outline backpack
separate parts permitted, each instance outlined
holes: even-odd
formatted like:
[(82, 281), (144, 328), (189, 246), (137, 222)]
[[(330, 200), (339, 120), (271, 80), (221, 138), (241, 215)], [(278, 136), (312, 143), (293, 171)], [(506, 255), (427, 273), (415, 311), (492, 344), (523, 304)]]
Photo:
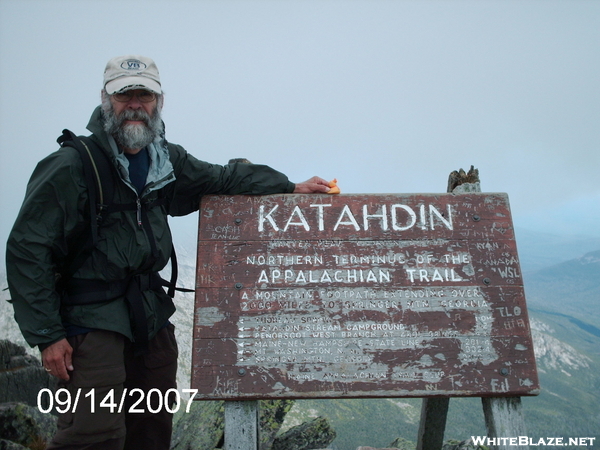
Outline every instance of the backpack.
[[(122, 205), (113, 204), (114, 188), (119, 179), (115, 169), (105, 152), (89, 137), (77, 136), (69, 130), (65, 129), (57, 141), (62, 147), (71, 147), (77, 150), (82, 160), (85, 183), (88, 188), (90, 225), (89, 232), (82, 234), (74, 246), (78, 251), (69, 257), (62, 275), (63, 282), (67, 281), (92, 253), (93, 249), (97, 246), (99, 230), (105, 217), (112, 212), (130, 210), (140, 211), (140, 202)], [(171, 270), (170, 281), (163, 280), (157, 273), (154, 277), (158, 276), (161, 285), (168, 288), (167, 294), (173, 299), (175, 290), (186, 292), (194, 292), (189, 289), (177, 288), (178, 267), (175, 249), (173, 245), (170, 256)], [(149, 222), (145, 219), (146, 215), (142, 213), (140, 218), (153, 247), (152, 252), (156, 252), (153, 234)], [(143, 207), (148, 208), (164, 205), (166, 199), (160, 194), (157, 200)]]

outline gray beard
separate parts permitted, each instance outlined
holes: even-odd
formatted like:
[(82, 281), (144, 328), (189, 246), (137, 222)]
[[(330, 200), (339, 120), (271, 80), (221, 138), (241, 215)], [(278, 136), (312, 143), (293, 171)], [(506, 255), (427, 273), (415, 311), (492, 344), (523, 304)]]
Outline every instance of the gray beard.
[[(148, 115), (144, 110), (124, 110), (118, 117), (115, 113), (110, 100), (102, 101), (102, 107), (104, 119), (104, 128), (106, 132), (114, 137), (119, 146), (126, 149), (141, 149), (145, 147), (162, 135), (164, 131), (162, 119), (158, 108), (155, 109), (152, 115)], [(144, 122), (141, 124), (124, 124), (128, 120), (138, 120)]]

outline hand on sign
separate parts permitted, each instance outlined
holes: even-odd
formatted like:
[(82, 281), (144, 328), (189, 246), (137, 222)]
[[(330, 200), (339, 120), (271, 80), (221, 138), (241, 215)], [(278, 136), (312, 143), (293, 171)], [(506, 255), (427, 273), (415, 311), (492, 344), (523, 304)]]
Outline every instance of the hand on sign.
[(330, 191), (330, 187), (329, 182), (319, 177), (315, 176), (304, 182), (296, 184), (295, 188), (293, 193), (327, 193)]

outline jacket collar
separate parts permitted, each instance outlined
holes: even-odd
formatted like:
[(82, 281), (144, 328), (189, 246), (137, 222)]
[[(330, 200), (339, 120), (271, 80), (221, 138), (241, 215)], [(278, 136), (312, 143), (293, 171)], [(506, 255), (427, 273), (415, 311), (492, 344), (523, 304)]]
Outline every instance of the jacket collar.
[[(104, 121), (101, 111), (101, 106), (98, 106), (93, 112), (88, 123), (87, 128), (93, 134), (115, 165), (120, 176), (126, 184), (135, 190), (129, 178), (129, 162), (123, 153), (118, 147), (113, 137), (108, 135), (104, 129)], [(147, 180), (148, 192), (158, 189), (175, 180), (173, 168), (169, 156), (169, 152), (163, 135), (148, 146), (150, 161), (150, 168)]]

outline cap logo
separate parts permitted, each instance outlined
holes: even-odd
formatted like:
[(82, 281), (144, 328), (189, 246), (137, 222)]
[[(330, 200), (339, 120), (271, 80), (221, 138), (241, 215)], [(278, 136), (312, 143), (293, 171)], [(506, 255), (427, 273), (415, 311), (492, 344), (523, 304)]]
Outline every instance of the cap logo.
[(138, 60), (134, 59), (130, 59), (123, 62), (120, 66), (122, 69), (131, 70), (144, 70), (148, 67), (144, 63)]

